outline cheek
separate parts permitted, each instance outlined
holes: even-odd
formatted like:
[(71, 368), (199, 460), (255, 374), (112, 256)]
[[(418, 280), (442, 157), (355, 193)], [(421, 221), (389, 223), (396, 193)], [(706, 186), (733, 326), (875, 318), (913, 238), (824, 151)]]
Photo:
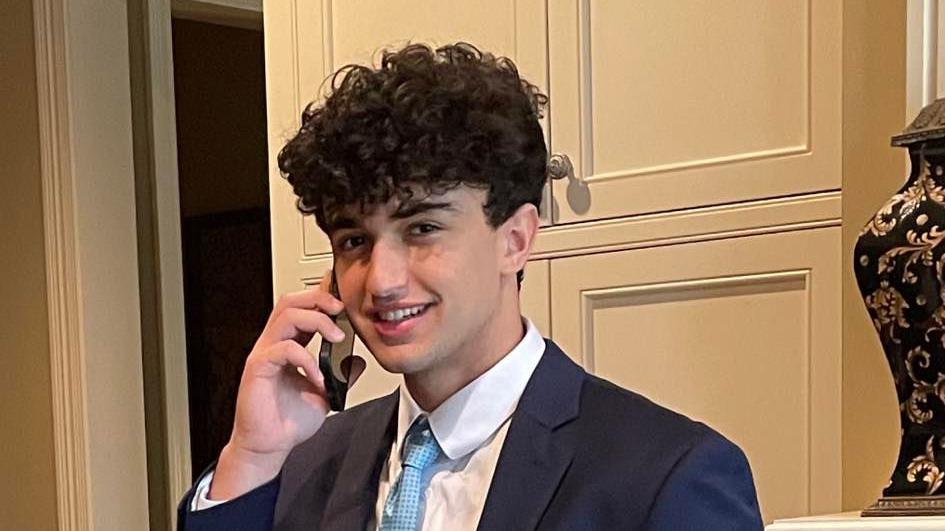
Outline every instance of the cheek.
[(459, 253), (451, 274), (459, 288), (469, 297), (473, 299), (491, 298), (495, 288), (497, 288), (499, 279), (499, 262), (497, 254), (497, 245), (491, 235), (486, 235), (470, 241)]
[(364, 294), (364, 279), (363, 270), (352, 267), (337, 276), (339, 282), (340, 292), (343, 296), (346, 311), (350, 313), (359, 309), (362, 305)]

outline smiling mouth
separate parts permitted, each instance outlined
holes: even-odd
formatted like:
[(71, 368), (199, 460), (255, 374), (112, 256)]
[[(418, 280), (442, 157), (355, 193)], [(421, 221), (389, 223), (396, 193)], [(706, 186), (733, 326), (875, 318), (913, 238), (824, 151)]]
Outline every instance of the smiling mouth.
[(389, 311), (381, 312), (376, 312), (373, 317), (376, 322), (395, 324), (423, 315), (432, 304), (423, 304), (412, 307)]

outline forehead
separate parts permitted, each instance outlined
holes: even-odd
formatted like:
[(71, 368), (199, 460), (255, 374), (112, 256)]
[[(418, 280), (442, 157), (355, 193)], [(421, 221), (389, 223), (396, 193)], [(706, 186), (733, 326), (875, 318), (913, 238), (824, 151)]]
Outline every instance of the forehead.
[(459, 186), (450, 190), (439, 193), (420, 192), (407, 199), (394, 197), (385, 204), (347, 205), (326, 212), (327, 230), (328, 234), (338, 229), (409, 218), (424, 213), (441, 213), (457, 215), (474, 215), (478, 213), (484, 217), (483, 209), (486, 199), (486, 191), (465, 186)]

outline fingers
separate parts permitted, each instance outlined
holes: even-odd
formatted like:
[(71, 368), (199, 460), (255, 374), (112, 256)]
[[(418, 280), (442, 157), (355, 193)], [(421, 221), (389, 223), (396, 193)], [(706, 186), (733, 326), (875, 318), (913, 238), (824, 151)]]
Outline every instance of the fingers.
[(315, 359), (310, 352), (293, 340), (286, 340), (278, 343), (269, 351), (268, 362), (286, 369), (292, 370), (296, 368), (300, 369), (299, 373), (314, 386), (317, 392), (322, 395), (326, 393), (322, 374), (318, 369)]
[(336, 315), (344, 310), (344, 303), (329, 293), (332, 277), (330, 268), (323, 277), (318, 287), (286, 294), (280, 297), (270, 315), (257, 346), (263, 346), (287, 339), (295, 339), (304, 345), (310, 341), (314, 333), (320, 333), (330, 341), (337, 342), (344, 339), (344, 334), (331, 319), (327, 319), (324, 315)]
[(313, 310), (308, 310), (296, 308), (288, 308), (267, 327), (265, 333), (271, 342), (275, 342), (288, 339), (297, 339), (301, 336), (306, 336), (309, 340), (312, 334), (319, 333), (328, 340), (334, 343), (344, 340), (345, 336), (343, 330), (334, 323), (330, 317), (323, 313)]
[[(321, 288), (312, 288), (304, 290), (288, 293), (280, 297), (273, 310), (272, 315), (277, 316), (287, 309), (292, 308), (318, 310), (331, 315), (335, 315), (341, 312), (344, 308), (343, 303), (338, 299), (332, 296), (328, 291)], [(323, 279), (321, 286), (326, 284), (325, 280)]]

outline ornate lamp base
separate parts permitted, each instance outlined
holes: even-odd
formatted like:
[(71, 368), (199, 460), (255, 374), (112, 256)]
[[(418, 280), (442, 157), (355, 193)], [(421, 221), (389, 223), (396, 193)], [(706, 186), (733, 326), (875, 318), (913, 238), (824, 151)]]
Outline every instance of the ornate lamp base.
[(886, 516), (936, 516), (945, 515), (945, 494), (935, 496), (906, 496), (884, 497), (860, 513), (863, 517)]

